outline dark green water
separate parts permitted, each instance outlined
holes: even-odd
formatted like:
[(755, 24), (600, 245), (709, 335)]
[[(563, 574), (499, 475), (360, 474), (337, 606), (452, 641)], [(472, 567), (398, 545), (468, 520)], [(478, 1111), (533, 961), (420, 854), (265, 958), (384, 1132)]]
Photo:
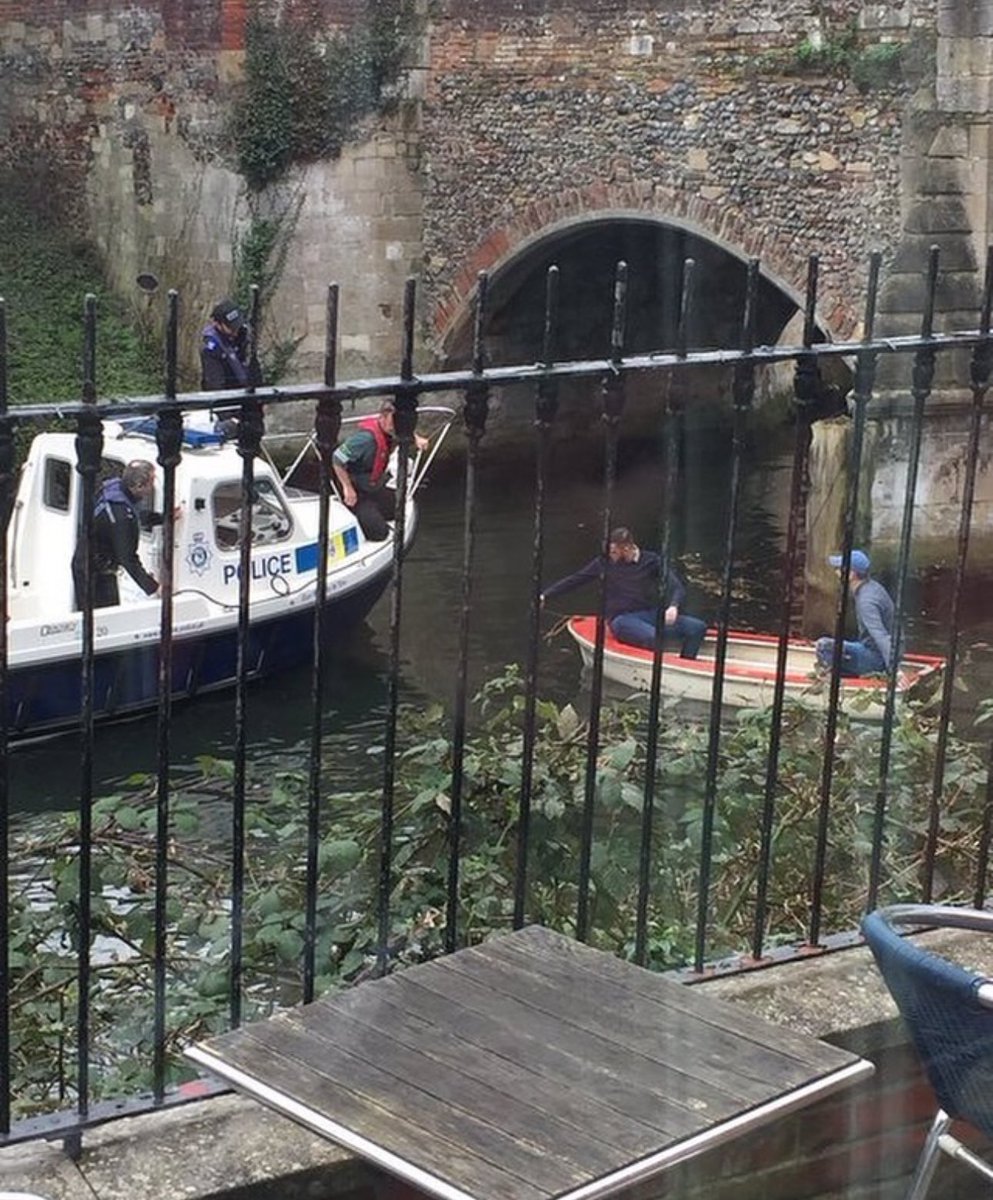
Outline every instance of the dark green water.
[[(477, 535), (469, 641), (470, 689), (525, 656), (532, 547), (534, 468), (527, 452), (516, 460), (483, 461), (478, 480)], [(455, 695), (463, 545), (463, 484), (460, 469), (433, 479), (422, 493), (419, 535), (407, 562), (404, 584), (402, 698), (410, 701), (451, 703)], [(328, 670), (324, 732), (327, 775), (343, 788), (374, 780), (367, 748), (381, 743), (387, 700), (389, 596), (334, 654)], [(754, 455), (744, 471), (732, 615), (734, 626), (775, 631), (779, 625), (783, 590), (782, 567), (790, 463), (788, 454)], [(688, 464), (673, 533), (680, 566), (689, 583), (688, 609), (711, 621), (718, 614), (730, 477), (728, 448), (710, 442)], [(559, 446), (547, 494), (546, 582), (571, 570), (595, 554), (601, 529), (602, 471), (595, 447), (583, 459)], [(249, 744), (251, 772), (306, 768), (310, 742), (310, 672), (306, 669), (277, 676), (249, 689)], [(74, 805), (79, 785), (79, 739), (69, 736), (15, 749), (10, 764), (14, 808), (24, 810), (66, 808)], [(623, 446), (613, 510), (616, 522), (630, 525), (641, 542), (652, 546), (658, 534), (662, 461), (657, 444), (645, 440)], [(171, 754), (178, 780), (194, 772), (199, 756), (230, 759), (233, 751), (233, 696), (219, 693), (176, 708)], [(131, 775), (155, 771), (155, 718), (99, 729), (96, 741), (96, 793), (110, 792)], [(932, 574), (913, 583), (908, 598), (908, 627), (914, 648), (943, 651), (950, 579)], [(963, 668), (975, 694), (993, 674), (993, 624), (986, 615), (983, 586), (969, 589), (963, 625), (970, 648)], [(540, 688), (543, 696), (583, 702), (579, 655), (565, 633), (541, 644)], [(560, 613), (592, 607), (593, 591), (570, 596), (544, 619), (548, 630)]]

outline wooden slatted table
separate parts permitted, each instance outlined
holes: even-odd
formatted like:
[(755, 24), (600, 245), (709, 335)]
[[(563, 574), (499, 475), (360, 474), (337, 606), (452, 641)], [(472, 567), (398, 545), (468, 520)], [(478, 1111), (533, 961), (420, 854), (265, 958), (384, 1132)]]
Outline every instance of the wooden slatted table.
[(613, 1193), (868, 1076), (873, 1065), (849, 1053), (771, 1024), (731, 1005), (539, 927), (530, 927), (210, 1039), (187, 1050), (190, 1058), (237, 1088), (441, 1200), (593, 1200)]

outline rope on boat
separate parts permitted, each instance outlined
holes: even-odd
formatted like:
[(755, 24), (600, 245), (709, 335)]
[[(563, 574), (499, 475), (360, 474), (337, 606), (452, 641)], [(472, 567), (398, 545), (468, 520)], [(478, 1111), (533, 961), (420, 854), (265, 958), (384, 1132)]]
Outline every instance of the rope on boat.
[(551, 628), (542, 635), (545, 642), (550, 642), (562, 632), (567, 626), (568, 622), (571, 618), (571, 614), (553, 614), (556, 618)]

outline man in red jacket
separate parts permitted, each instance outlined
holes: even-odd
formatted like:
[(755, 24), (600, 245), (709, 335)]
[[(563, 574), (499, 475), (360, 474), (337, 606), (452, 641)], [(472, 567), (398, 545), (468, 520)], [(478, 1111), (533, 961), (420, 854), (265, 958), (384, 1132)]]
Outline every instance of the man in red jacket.
[[(396, 491), (387, 485), (387, 469), (394, 442), (394, 402), (388, 399), (381, 403), (378, 414), (362, 420), (356, 429), (334, 452), (332, 466), (339, 485), (344, 503), (353, 510), (366, 538), (371, 541), (385, 541), (389, 532), (387, 523), (395, 518)], [(420, 451), (425, 451), (429, 442), (421, 434), (415, 434), (415, 446)]]

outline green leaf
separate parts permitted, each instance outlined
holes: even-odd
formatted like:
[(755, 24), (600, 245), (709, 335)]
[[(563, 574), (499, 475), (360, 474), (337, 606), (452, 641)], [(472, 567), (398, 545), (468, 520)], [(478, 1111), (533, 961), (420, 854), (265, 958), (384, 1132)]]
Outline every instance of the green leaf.
[(319, 869), (323, 871), (327, 870), (336, 875), (344, 874), (358, 866), (362, 858), (362, 849), (356, 841), (348, 838), (336, 838), (322, 842), (318, 854)]
[(212, 998), (226, 996), (229, 990), (229, 972), (225, 969), (212, 968), (201, 973), (197, 983), (197, 988), (199, 995), (205, 998)]
[(557, 715), (556, 726), (559, 737), (566, 740), (572, 737), (580, 727), (581, 722), (573, 706), (566, 704)]

